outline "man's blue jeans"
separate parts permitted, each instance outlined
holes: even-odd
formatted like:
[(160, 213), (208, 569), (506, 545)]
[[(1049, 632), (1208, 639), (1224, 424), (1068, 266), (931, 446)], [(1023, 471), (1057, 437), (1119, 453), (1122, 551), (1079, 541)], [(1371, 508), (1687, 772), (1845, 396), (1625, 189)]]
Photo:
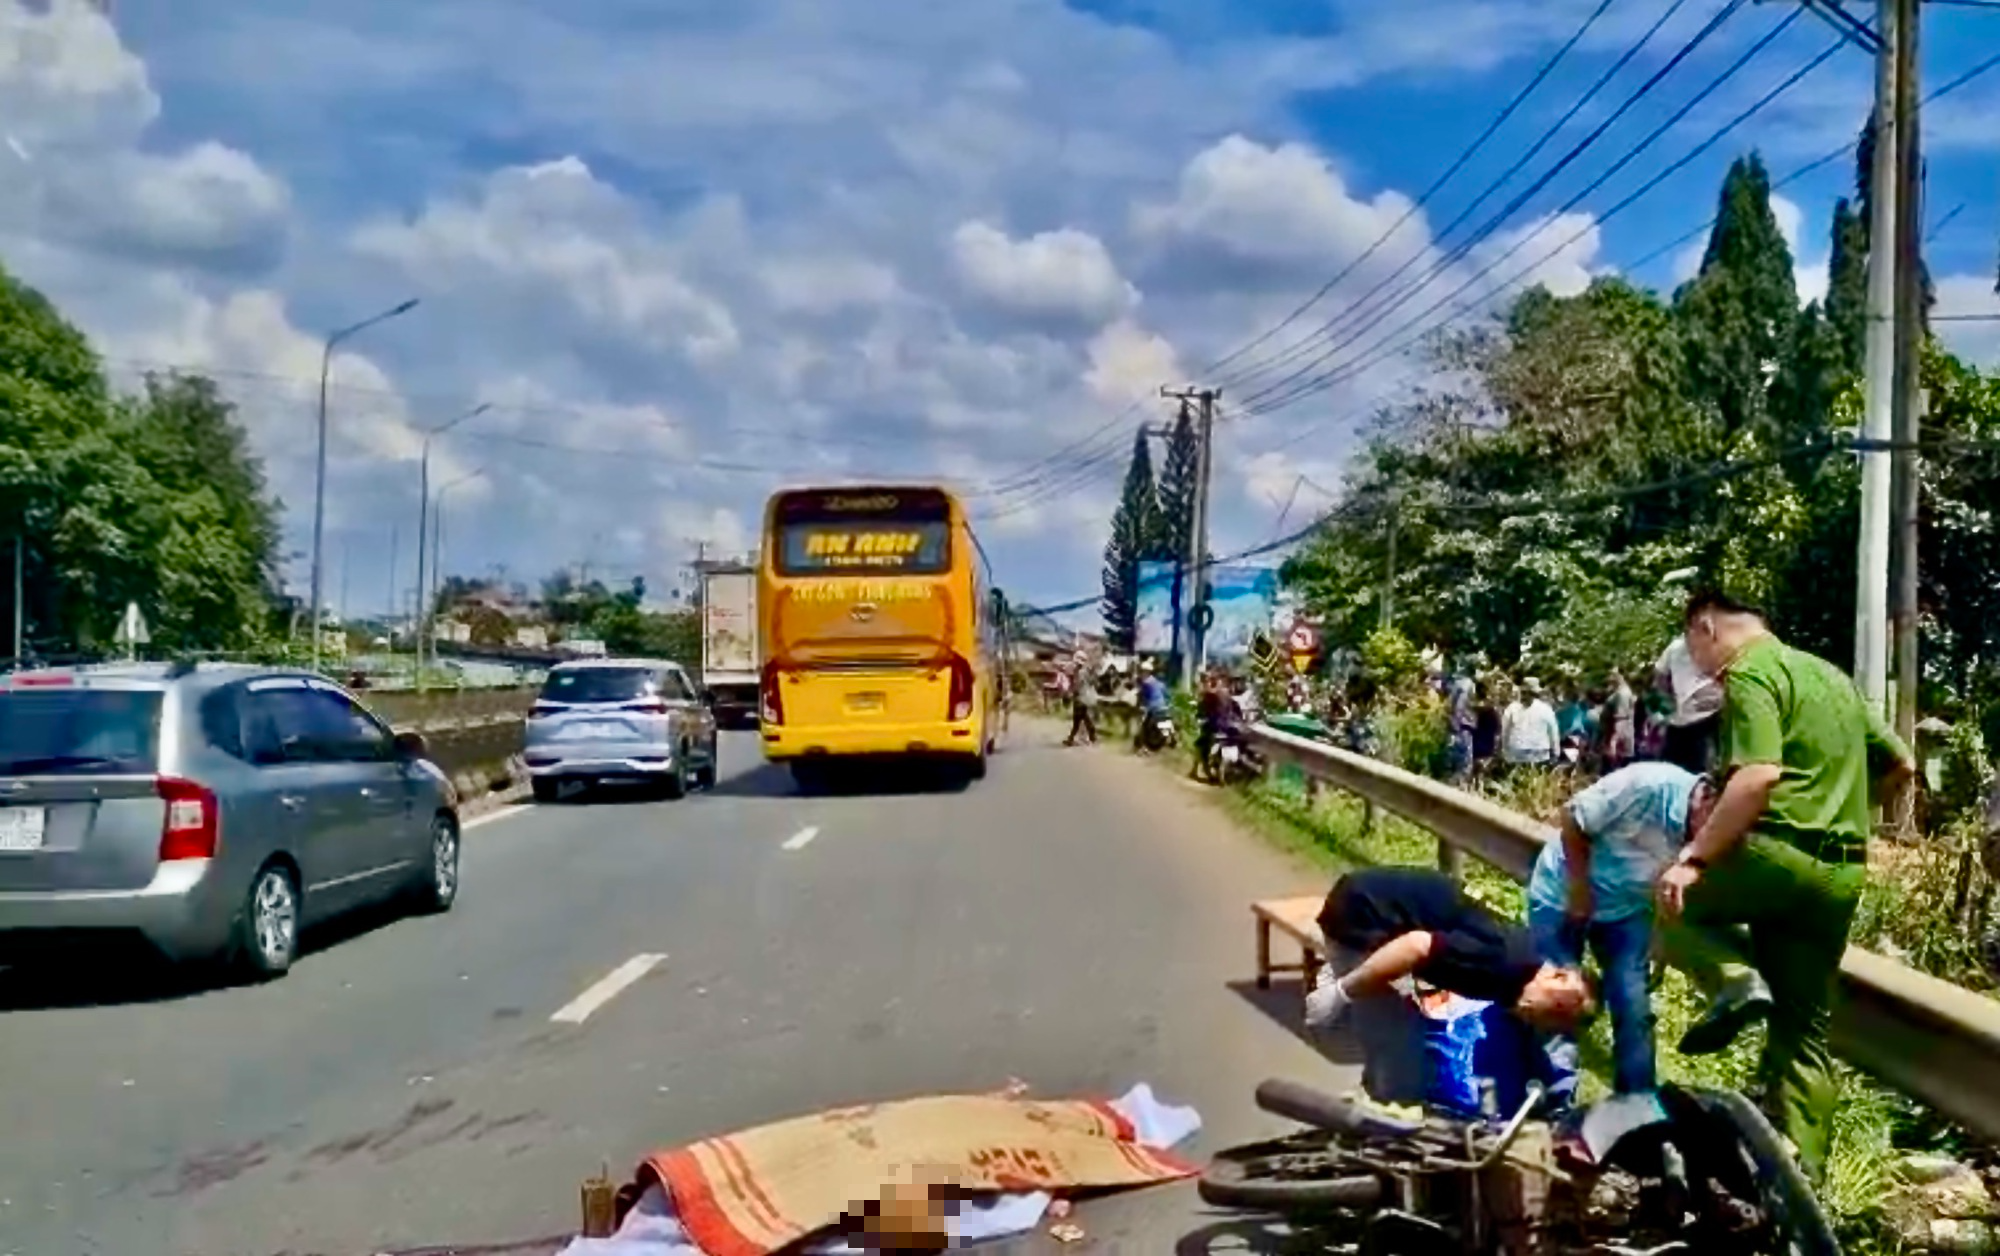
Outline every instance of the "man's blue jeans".
[[(1614, 1039), (1614, 1089), (1621, 1093), (1643, 1093), (1656, 1087), (1654, 1024), (1649, 975), (1653, 918), (1649, 910), (1613, 921), (1591, 923), (1587, 928), (1588, 944), (1603, 972), (1602, 995), (1611, 1019)], [(1581, 965), (1584, 940), (1560, 910), (1530, 903), (1529, 923), (1536, 947), (1546, 962), (1569, 966)]]

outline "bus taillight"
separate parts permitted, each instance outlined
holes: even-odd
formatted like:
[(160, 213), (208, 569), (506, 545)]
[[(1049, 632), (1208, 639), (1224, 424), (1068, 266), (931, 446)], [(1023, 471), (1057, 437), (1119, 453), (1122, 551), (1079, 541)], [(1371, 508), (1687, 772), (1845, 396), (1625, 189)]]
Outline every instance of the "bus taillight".
[(975, 681), (972, 665), (961, 655), (954, 653), (950, 660), (950, 687), (949, 691), (950, 719), (955, 722), (970, 719), (973, 713)]
[(780, 689), (780, 673), (776, 660), (765, 663), (760, 676), (760, 721), (768, 725), (780, 725), (783, 721), (783, 704)]

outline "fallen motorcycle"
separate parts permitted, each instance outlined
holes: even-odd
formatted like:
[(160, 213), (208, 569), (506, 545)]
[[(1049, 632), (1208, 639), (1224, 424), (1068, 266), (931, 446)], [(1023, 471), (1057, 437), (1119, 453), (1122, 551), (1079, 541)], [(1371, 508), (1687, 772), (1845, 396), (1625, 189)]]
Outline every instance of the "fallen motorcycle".
[(1734, 1256), (1840, 1256), (1824, 1212), (1765, 1117), (1737, 1092), (1664, 1089), (1658, 1094), (1662, 1116), (1616, 1138), (1593, 1164), (1559, 1153), (1555, 1128), (1537, 1117), (1539, 1086), (1509, 1118), (1467, 1119), (1426, 1110), (1417, 1115), (1355, 1098), (1337, 1098), (1288, 1081), (1269, 1081), (1256, 1091), (1259, 1107), (1309, 1126), (1307, 1132), (1222, 1151), (1199, 1180), (1202, 1199), (1219, 1207), (1278, 1215), (1329, 1237), (1329, 1251), (1358, 1245), (1364, 1256)]

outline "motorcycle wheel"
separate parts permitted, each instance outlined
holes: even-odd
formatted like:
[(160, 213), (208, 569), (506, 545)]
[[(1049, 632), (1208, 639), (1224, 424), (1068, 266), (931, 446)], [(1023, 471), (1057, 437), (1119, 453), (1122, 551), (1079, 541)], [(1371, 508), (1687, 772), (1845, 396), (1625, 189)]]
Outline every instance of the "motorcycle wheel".
[(1198, 1181), (1198, 1194), (1205, 1203), (1220, 1207), (1281, 1212), (1296, 1210), (1370, 1209), (1384, 1202), (1384, 1182), (1373, 1174), (1355, 1173), (1352, 1161), (1329, 1147), (1323, 1135), (1297, 1135), (1287, 1138), (1227, 1149), (1216, 1155)]

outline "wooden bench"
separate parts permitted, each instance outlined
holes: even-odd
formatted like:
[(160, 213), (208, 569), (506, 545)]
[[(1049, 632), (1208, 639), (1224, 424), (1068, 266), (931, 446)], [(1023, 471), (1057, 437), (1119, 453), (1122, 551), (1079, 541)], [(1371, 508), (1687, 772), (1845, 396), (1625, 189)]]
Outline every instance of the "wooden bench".
[[(1299, 973), (1303, 990), (1310, 990), (1314, 972), (1326, 953), (1326, 944), (1316, 921), (1325, 899), (1317, 895), (1257, 901), (1251, 907), (1256, 926), (1257, 958), (1256, 986), (1268, 990), (1273, 973)], [(1292, 939), (1300, 949), (1302, 957), (1298, 963), (1276, 963), (1272, 955), (1272, 934), (1274, 929)]]

